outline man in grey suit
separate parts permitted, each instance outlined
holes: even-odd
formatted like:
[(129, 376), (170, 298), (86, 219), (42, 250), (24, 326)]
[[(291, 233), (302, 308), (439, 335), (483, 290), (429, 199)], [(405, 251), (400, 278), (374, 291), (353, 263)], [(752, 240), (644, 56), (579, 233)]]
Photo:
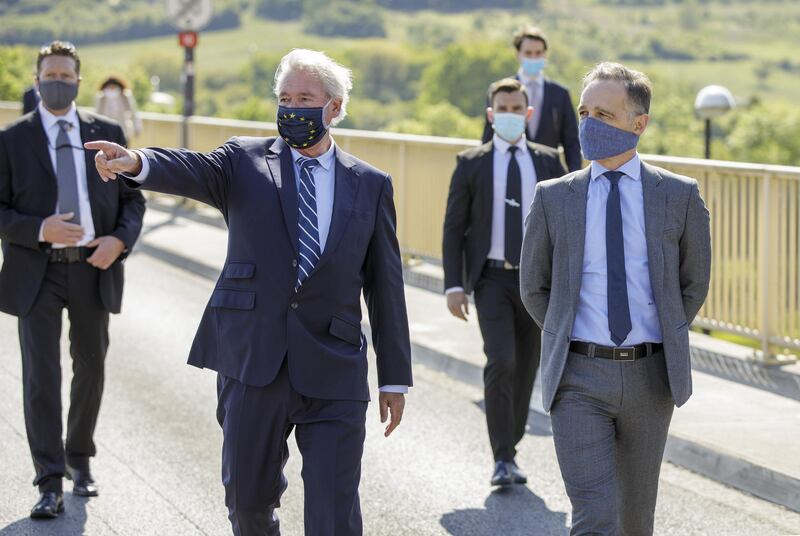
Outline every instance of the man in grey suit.
[(537, 185), (522, 247), (520, 274), (522, 302), (542, 329), (542, 358), (543, 406), (551, 413), (554, 441), (562, 476), (573, 507), (571, 535), (638, 536), (652, 534), (659, 473), (673, 407), (683, 405), (692, 393), (688, 328), (706, 298), (709, 283), (711, 256), (709, 215), (694, 180), (640, 162), (635, 146), (648, 125), (651, 84), (645, 75), (614, 63), (601, 63), (585, 76), (579, 109), (581, 147), (591, 167)]

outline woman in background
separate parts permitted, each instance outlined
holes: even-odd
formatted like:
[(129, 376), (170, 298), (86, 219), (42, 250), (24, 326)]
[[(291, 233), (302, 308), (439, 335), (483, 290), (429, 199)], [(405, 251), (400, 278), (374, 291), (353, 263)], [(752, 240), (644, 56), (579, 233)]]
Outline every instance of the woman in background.
[(133, 94), (122, 79), (112, 76), (103, 81), (100, 86), (100, 90), (96, 96), (95, 107), (97, 113), (115, 120), (122, 126), (128, 141), (140, 134), (142, 129), (142, 124), (138, 114), (136, 103)]

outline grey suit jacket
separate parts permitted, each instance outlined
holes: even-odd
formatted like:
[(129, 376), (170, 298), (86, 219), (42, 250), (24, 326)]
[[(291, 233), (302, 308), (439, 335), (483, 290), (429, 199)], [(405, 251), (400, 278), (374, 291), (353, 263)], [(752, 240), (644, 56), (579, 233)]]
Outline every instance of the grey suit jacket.
[[(706, 298), (710, 277), (711, 254), (709, 213), (700, 195), (696, 181), (647, 164), (642, 164), (642, 173), (646, 235), (651, 286), (659, 315), (670, 387), (675, 404), (679, 407), (688, 400), (692, 389), (688, 328)], [(558, 179), (537, 184), (533, 205), (527, 220), (520, 265), (521, 297), (528, 311), (542, 330), (542, 349), (541, 362), (544, 409), (550, 410), (565, 367), (581, 284), (585, 237), (587, 196), (591, 168), (586, 168)]]

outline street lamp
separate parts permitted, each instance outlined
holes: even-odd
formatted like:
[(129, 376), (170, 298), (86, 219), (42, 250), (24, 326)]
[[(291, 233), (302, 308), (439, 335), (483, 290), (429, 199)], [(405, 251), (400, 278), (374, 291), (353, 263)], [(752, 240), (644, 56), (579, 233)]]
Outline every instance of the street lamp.
[(696, 116), (705, 120), (705, 158), (710, 160), (711, 136), (711, 119), (722, 115), (731, 109), (735, 107), (735, 102), (731, 93), (727, 88), (717, 85), (710, 85), (703, 88), (698, 92), (694, 105)]

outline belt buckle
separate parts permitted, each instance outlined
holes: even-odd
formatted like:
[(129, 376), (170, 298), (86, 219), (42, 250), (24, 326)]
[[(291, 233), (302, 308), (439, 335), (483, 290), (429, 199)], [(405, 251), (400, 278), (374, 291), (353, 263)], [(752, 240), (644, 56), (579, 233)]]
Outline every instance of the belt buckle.
[(617, 347), (613, 348), (612, 357), (614, 361), (622, 361), (626, 362), (635, 360), (635, 348), (631, 346), (627, 347)]
[(504, 260), (503, 263), (503, 268), (507, 270), (512, 270), (517, 269), (517, 268), (506, 260)]
[(72, 247), (70, 248), (65, 248), (65, 253), (66, 259), (68, 263), (74, 263), (80, 261), (80, 249), (76, 247)]

